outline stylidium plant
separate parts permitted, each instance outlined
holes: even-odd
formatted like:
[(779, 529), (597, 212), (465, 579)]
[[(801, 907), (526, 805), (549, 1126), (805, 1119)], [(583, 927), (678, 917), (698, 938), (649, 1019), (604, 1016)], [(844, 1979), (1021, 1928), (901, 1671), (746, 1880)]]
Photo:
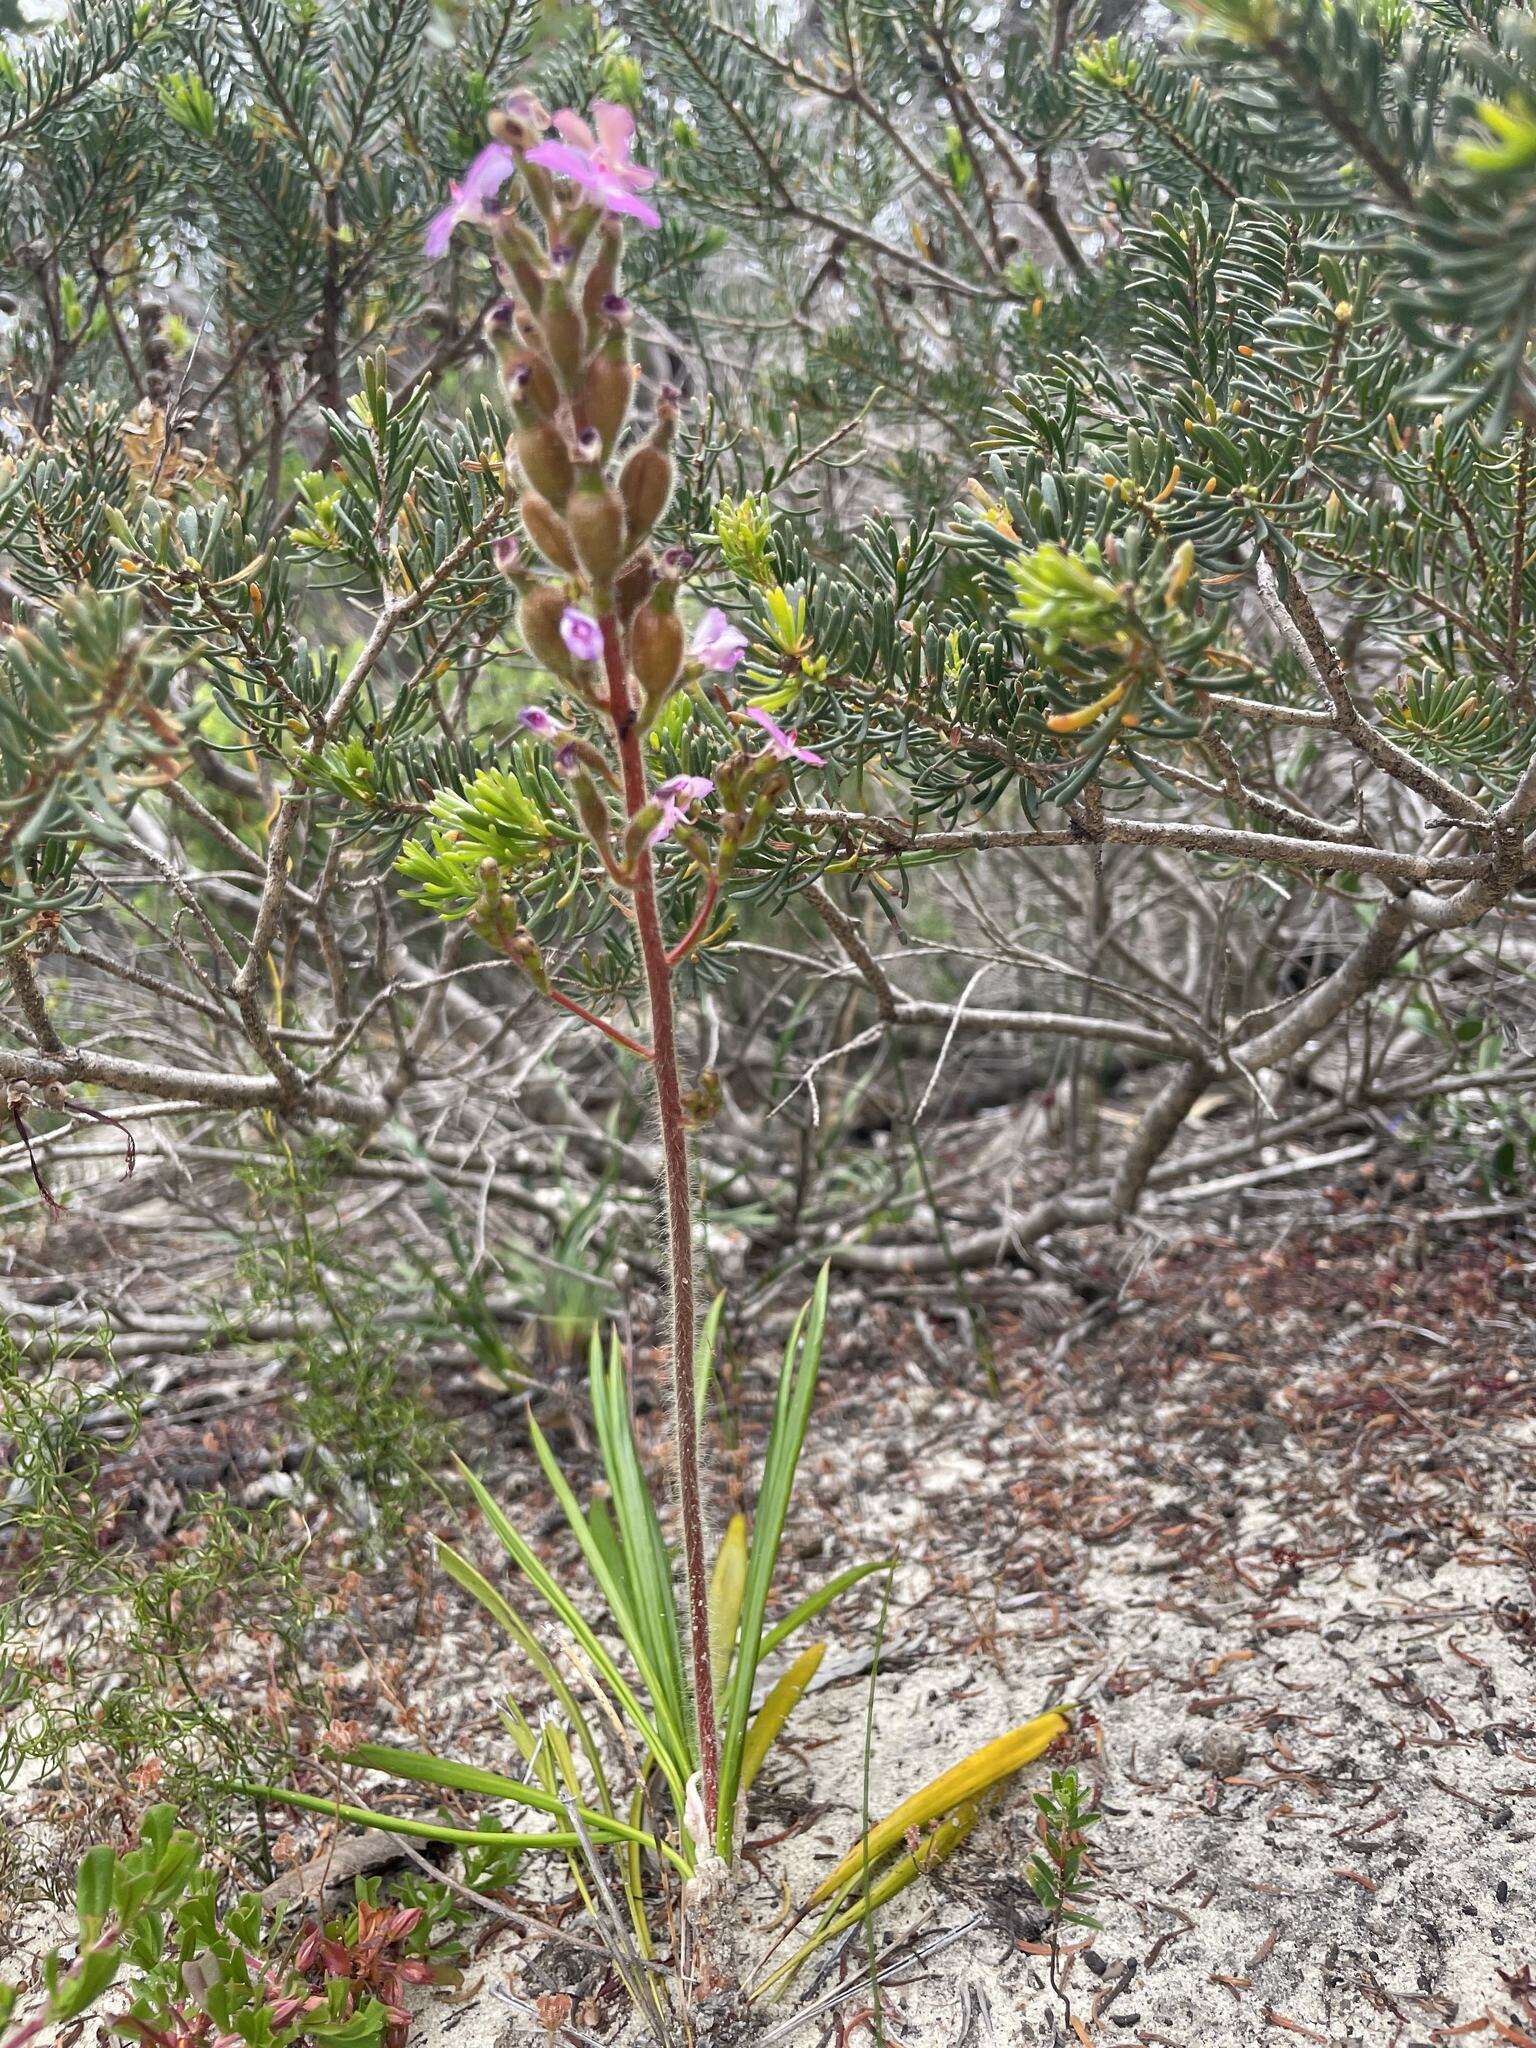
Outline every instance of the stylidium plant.
[[(787, 1639), (880, 1562), (850, 1565), (773, 1624), (768, 1619), (773, 1577), (818, 1373), (829, 1296), (825, 1271), (788, 1341), (752, 1528), (737, 1516), (710, 1558), (698, 1421), (720, 1310), (700, 1337), (693, 1248), (690, 1128), (712, 1112), (714, 1076), (685, 1076), (678, 1024), (678, 971), (724, 932), (720, 893), (790, 787), (792, 775), (828, 765), (767, 710), (730, 694), (749, 637), (716, 606), (688, 631), (683, 610), (691, 557), (657, 538), (673, 495), (680, 394), (663, 384), (643, 409), (621, 268), (627, 222), (654, 228), (653, 174), (633, 161), (634, 120), (614, 104), (552, 115), (522, 92), (493, 118), (493, 142), (475, 158), (428, 231), (428, 254), (441, 253), (461, 227), (488, 234), (507, 292), (487, 323), (515, 424), (505, 486), (521, 532), (490, 543), (495, 564), (516, 590), (520, 638), (554, 688), (519, 714), (516, 756), (435, 803), (429, 841), (407, 845), (398, 865), (426, 904), (467, 924), (520, 969), (540, 996), (572, 1013), (648, 1068), (661, 1142), (671, 1322), (668, 1353), (682, 1597), (633, 1436), (623, 1359), (593, 1339), (590, 1398), (607, 1491), (583, 1509), (536, 1423), (533, 1446), (609, 1616), (597, 1630), (476, 1479), (469, 1484), (519, 1578), (554, 1616), (563, 1645), (552, 1657), (507, 1597), (463, 1554), (443, 1546), (443, 1566), (506, 1630), (545, 1679), (565, 1718), (534, 1727), (513, 1707), (503, 1717), (526, 1768), (520, 1779), (430, 1755), (365, 1745), (350, 1760), (417, 1782), (533, 1808), (553, 1825), (533, 1835), (402, 1821), (306, 1794), (262, 1792), (344, 1817), (483, 1846), (537, 1847), (567, 1854), (637, 2005), (659, 2027), (647, 1883), (682, 1878), (683, 1992), (743, 1994), (743, 1972), (719, 1933), (753, 1777), (815, 1673), (825, 1645), (809, 1645), (759, 1698), (758, 1670)], [(810, 1940), (759, 1972), (754, 1996), (777, 1994), (816, 1945), (900, 1890), (965, 1836), (983, 1795), (1065, 1731), (1061, 1714), (1045, 1714), (945, 1775), (847, 1857), (810, 1903), (822, 1917)], [(536, 928), (554, 847), (610, 913), (644, 999), (645, 1026), (616, 1022), (606, 992), (578, 992)], [(601, 1730), (620, 1726), (641, 1774), (626, 1797), (610, 1784)], [(613, 1860), (625, 1909), (604, 1915)], [(669, 1828), (652, 1811), (658, 1793), (672, 1809)]]
[[(650, 1065), (662, 1148), (669, 1265), (675, 1459), (701, 1799), (708, 1837), (718, 1833), (720, 1750), (709, 1648), (709, 1577), (692, 1386), (697, 1334), (688, 1127), (694, 1108), (681, 1071), (674, 990), (676, 971), (708, 937), (722, 881), (788, 786), (786, 762), (824, 765), (753, 706), (735, 714), (745, 743), (708, 774), (678, 774), (653, 782), (648, 737), (684, 685), (729, 676), (746, 653), (748, 638), (715, 607), (705, 611), (689, 642), (678, 605), (690, 562), (679, 549), (658, 550), (654, 538), (672, 497), (679, 394), (662, 385), (647, 427), (618, 452), (634, 415), (638, 376), (631, 349), (632, 312), (620, 289), (624, 215), (648, 229), (660, 218), (643, 197), (655, 175), (631, 161), (635, 124), (626, 109), (599, 101), (589, 124), (570, 110), (549, 117), (530, 95), (518, 95), (496, 119), (497, 140), (478, 156), (429, 232), (429, 254), (466, 221), (488, 231), (510, 290), (489, 323), (517, 426), (518, 516), (529, 546), (501, 545), (496, 560), (518, 590), (520, 630), (530, 655), (566, 687), (566, 702), (524, 710), (522, 728), (554, 749), (552, 761), (606, 885), (624, 905), (645, 986), (650, 1032), (644, 1043), (561, 988), (519, 915), (516, 871), (484, 855), (469, 922), (524, 970), (537, 988)], [(674, 842), (699, 899), (687, 924), (669, 927), (657, 850)], [(521, 198), (539, 227), (534, 233), (515, 202)], [(414, 850), (404, 862), (408, 874), (421, 869)]]

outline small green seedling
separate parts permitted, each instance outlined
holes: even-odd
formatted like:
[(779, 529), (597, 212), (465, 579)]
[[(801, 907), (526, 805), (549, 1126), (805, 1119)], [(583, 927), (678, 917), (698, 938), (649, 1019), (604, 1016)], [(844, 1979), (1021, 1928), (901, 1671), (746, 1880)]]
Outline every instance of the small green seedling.
[(1042, 1845), (1028, 1866), (1026, 1876), (1039, 1901), (1052, 1917), (1053, 1943), (1062, 1924), (1096, 1928), (1099, 1924), (1086, 1909), (1092, 1897), (1092, 1876), (1084, 1871), (1087, 1831), (1102, 1818), (1081, 1786), (1074, 1766), (1052, 1771), (1048, 1789), (1034, 1794)]

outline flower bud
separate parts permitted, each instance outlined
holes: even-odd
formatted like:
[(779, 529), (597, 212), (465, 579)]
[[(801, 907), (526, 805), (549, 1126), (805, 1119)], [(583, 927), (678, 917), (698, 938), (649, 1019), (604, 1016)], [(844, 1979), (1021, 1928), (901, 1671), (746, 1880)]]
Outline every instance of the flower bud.
[(577, 558), (594, 585), (608, 587), (627, 555), (624, 504), (595, 468), (582, 473), (566, 508), (566, 521)]
[(519, 341), (516, 303), (507, 296), (498, 301), (487, 313), (484, 330), (487, 341), (496, 355), (504, 375), (509, 375), (519, 358)]
[(567, 607), (564, 595), (554, 584), (540, 583), (532, 586), (525, 594), (519, 608), (518, 619), (524, 641), (532, 657), (545, 668), (564, 677), (570, 677), (573, 664), (560, 632), (560, 623)]
[(524, 527), (529, 537), (543, 555), (553, 566), (570, 574), (576, 573), (579, 566), (570, 531), (549, 502), (536, 492), (531, 490), (524, 493), (519, 508)]
[(492, 543), (492, 558), (496, 567), (509, 581), (518, 582), (526, 578), (527, 572), (520, 544), (514, 535), (502, 535)]
[(550, 985), (538, 946), (527, 928), (519, 926), (504, 943), (503, 949), (528, 976), (533, 985), (542, 993), (547, 993)]
[(697, 1130), (716, 1119), (723, 1105), (723, 1092), (719, 1073), (711, 1067), (700, 1071), (696, 1085), (683, 1095), (683, 1109), (686, 1122), (691, 1130)]
[(515, 89), (502, 107), (493, 110), (488, 119), (487, 125), (490, 136), (518, 153), (533, 146), (543, 138), (551, 124), (551, 116), (534, 94), (525, 88)]

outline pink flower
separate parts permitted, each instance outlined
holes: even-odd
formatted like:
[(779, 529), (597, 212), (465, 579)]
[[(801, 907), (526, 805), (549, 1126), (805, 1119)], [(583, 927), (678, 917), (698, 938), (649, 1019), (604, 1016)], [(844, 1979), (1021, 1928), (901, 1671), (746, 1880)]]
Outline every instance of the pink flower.
[(761, 707), (748, 706), (745, 713), (746, 717), (758, 725), (765, 733), (769, 748), (780, 761), (793, 759), (809, 765), (818, 767), (826, 765), (823, 757), (797, 745), (795, 730), (783, 728)]
[(563, 613), (559, 625), (560, 637), (574, 660), (584, 663), (595, 663), (602, 659), (603, 651), (602, 632), (597, 620), (573, 606), (567, 606)]
[(625, 108), (603, 101), (594, 101), (591, 112), (597, 135), (575, 112), (566, 108), (552, 117), (561, 141), (544, 141), (527, 151), (527, 160), (573, 182), (609, 212), (629, 215), (648, 228), (660, 226), (660, 217), (651, 205), (637, 196), (654, 185), (656, 173), (629, 160), (635, 130), (633, 118)]
[(670, 836), (677, 824), (683, 820), (691, 804), (713, 790), (714, 784), (711, 778), (681, 775), (658, 784), (652, 795), (661, 808), (662, 816), (649, 834), (647, 845), (652, 848)]
[(720, 608), (712, 607), (703, 615), (692, 637), (691, 653), (704, 667), (718, 673), (727, 673), (735, 667), (749, 644), (748, 638), (730, 622)]
[(519, 711), (518, 720), (525, 730), (543, 739), (555, 738), (564, 729), (548, 710), (540, 706), (529, 706)]
[(425, 250), (429, 259), (436, 260), (447, 252), (455, 227), (462, 221), (484, 221), (493, 210), (493, 202), (515, 169), (515, 160), (510, 149), (494, 142), (482, 149), (470, 163), (459, 182), (450, 184), (451, 200), (429, 223), (425, 239)]

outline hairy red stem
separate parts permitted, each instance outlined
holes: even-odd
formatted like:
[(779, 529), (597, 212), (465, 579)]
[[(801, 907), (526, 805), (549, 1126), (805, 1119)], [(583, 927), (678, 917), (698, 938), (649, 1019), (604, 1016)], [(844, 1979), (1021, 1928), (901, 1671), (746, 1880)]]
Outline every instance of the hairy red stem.
[(647, 1061), (652, 1060), (654, 1056), (650, 1048), (604, 1019), (576, 1000), (551, 986), (546, 991), (550, 1000), (596, 1028), (618, 1045)]
[[(693, 1682), (707, 1838), (713, 1842), (717, 1826), (719, 1760), (709, 1636), (709, 1589), (705, 1553), (694, 1374), (696, 1318), (692, 1244), (691, 1180), (668, 955), (659, 914), (652, 857), (646, 848), (636, 858), (633, 888), (636, 925), (651, 1014), (652, 1067), (662, 1143), (672, 1311), (671, 1367), (674, 1393), (676, 1459)], [(648, 796), (643, 750), (616, 620), (609, 611), (601, 619), (609, 705), (620, 756), (626, 811), (632, 819), (645, 807)]]
[(717, 877), (710, 876), (704, 898), (697, 913), (684, 936), (666, 955), (668, 967), (675, 967), (683, 962), (703, 935), (717, 899), (719, 886)]

